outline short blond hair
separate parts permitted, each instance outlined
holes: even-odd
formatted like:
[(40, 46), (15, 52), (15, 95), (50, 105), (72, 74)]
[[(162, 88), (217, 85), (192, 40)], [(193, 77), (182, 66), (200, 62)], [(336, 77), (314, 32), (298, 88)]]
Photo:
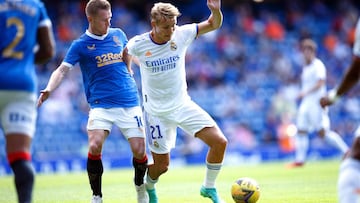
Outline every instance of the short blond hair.
[(111, 6), (109, 2), (106, 0), (90, 0), (86, 5), (85, 12), (87, 17), (92, 16), (96, 16), (98, 14), (98, 10), (111, 10)]
[(317, 50), (317, 44), (314, 40), (309, 38), (306, 38), (302, 40), (301, 43), (301, 48), (309, 48), (313, 51), (316, 52)]
[(178, 8), (173, 5), (169, 3), (165, 3), (159, 2), (160, 3), (155, 3), (151, 10), (150, 16), (152, 22), (158, 22), (176, 17), (180, 16), (181, 14), (178, 9)]

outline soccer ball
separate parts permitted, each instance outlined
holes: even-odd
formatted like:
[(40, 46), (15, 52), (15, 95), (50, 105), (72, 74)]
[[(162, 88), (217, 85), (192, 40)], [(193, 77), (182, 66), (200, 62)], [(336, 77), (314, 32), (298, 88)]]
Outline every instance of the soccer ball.
[(240, 178), (232, 184), (231, 190), (231, 194), (233, 199), (236, 203), (256, 203), (258, 200), (260, 196), (260, 188), (258, 184), (254, 179), (247, 177), (244, 177)]

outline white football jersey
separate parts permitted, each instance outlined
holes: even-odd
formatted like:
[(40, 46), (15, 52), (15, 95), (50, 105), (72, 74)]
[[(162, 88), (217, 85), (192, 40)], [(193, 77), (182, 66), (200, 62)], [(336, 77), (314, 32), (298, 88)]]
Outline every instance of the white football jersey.
[(359, 58), (360, 56), (360, 17), (359, 19), (356, 26), (355, 37), (355, 42), (353, 47), (353, 51), (354, 55), (358, 56)]
[[(325, 66), (322, 61), (317, 58), (315, 58), (311, 63), (303, 67), (301, 78), (302, 92), (306, 92), (310, 89), (314, 87), (319, 80), (325, 80), (326, 78), (326, 70)], [(308, 100), (312, 102), (315, 101), (317, 102), (326, 92), (326, 86), (324, 85), (316, 91), (304, 97), (303, 100)]]
[(155, 115), (162, 115), (171, 112), (179, 107), (190, 98), (187, 92), (185, 65), (185, 57), (187, 48), (196, 37), (197, 35), (197, 24), (188, 24), (181, 26), (176, 26), (175, 30), (171, 38), (171, 40), (164, 44), (158, 44), (153, 41), (150, 36), (150, 32), (138, 35), (129, 40), (127, 46), (129, 54), (135, 56), (139, 59), (142, 87), (143, 104), (146, 111)]

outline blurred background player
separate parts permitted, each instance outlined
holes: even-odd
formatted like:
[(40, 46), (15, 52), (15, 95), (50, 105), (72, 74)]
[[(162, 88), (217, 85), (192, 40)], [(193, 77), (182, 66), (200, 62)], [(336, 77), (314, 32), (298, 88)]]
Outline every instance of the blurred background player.
[(103, 144), (111, 131), (113, 124), (119, 127), (122, 133), (126, 138), (130, 144), (133, 155), (133, 166), (135, 170), (135, 176), (134, 180), (136, 188), (138, 201), (140, 203), (148, 203), (148, 196), (143, 183), (147, 165), (147, 157), (145, 153), (145, 136), (142, 121), (142, 111), (140, 106), (138, 90), (134, 79), (130, 73), (127, 65), (130, 58), (122, 54), (124, 48), (128, 41), (124, 32), (118, 28), (110, 28), (110, 22), (112, 15), (110, 2), (104, 0), (90, 0), (86, 6), (86, 14), (89, 25), (85, 33), (78, 39), (73, 42), (60, 66), (52, 73), (46, 88), (42, 90), (38, 102), (39, 107), (60, 84), (70, 69), (72, 69), (78, 63), (80, 64), (86, 96), (91, 109), (90, 109), (87, 127), (88, 137), (88, 152), (87, 169), (89, 180), (93, 193), (92, 202), (97, 203), (102, 202), (102, 186), (101, 188), (103, 170), (102, 157), (101, 158)]
[(206, 166), (207, 166), (205, 179), (200, 191), (201, 195), (209, 198), (216, 203), (222, 201), (218, 195), (215, 185), (215, 181), (220, 171), (227, 144), (227, 140), (213, 119), (202, 108), (192, 101), (187, 92), (185, 61), (186, 50), (194, 40), (201, 35), (217, 29), (222, 25), (223, 16), (220, 8), (221, 4), (221, 0), (208, 0), (207, 5), (211, 12), (209, 18), (203, 22), (177, 26), (177, 18), (180, 14), (179, 10), (172, 4), (162, 2), (154, 4), (151, 10), (151, 24), (152, 28), (149, 32), (136, 36), (130, 40), (127, 46), (129, 54), (137, 57), (136, 61), (140, 66), (140, 70), (142, 82), (142, 90), (148, 141), (150, 149), (155, 163), (149, 166), (146, 181), (146, 185), (151, 203), (158, 202), (155, 189), (155, 184), (160, 176), (168, 170), (170, 159), (170, 150), (175, 147), (177, 127), (179, 127), (189, 134), (200, 139), (210, 147), (206, 159)]
[(297, 134), (295, 138), (295, 162), (289, 165), (289, 167), (301, 167), (305, 162), (307, 153), (309, 146), (309, 140), (308, 133), (315, 132), (323, 139), (340, 150), (343, 153), (347, 153), (348, 147), (339, 135), (339, 134), (331, 130), (330, 129), (330, 122), (328, 112), (328, 110), (321, 107), (319, 103), (320, 98), (326, 93), (326, 68), (322, 61), (316, 57), (317, 45), (311, 38), (306, 38), (300, 41), (301, 51), (302, 51), (305, 63), (302, 70), (301, 79), (301, 91), (298, 96), (301, 101), (297, 114), (297, 118), (296, 122), (297, 128)]
[(8, 1), (0, 0), (0, 68), (1, 72), (0, 77), (0, 106), (1, 118), (0, 122), (5, 136), (7, 158), (14, 175), (16, 190), (19, 203), (29, 203), (32, 199), (32, 194), (35, 176), (34, 170), (31, 164), (31, 142), (35, 132), (37, 114), (36, 103), (37, 81), (35, 68), (35, 64), (41, 64), (45, 63), (53, 57), (55, 53), (55, 43), (52, 28), (52, 24), (43, 3), (37, 0), (19, 1)]
[[(338, 182), (338, 194), (339, 202), (341, 203), (360, 202), (360, 136), (360, 125), (355, 132), (355, 137), (352, 144), (350, 149), (341, 165), (339, 173)], [(354, 56), (346, 74), (342, 79), (340, 84), (337, 88), (330, 91), (327, 97), (321, 98), (320, 102), (323, 107), (333, 104), (337, 99), (345, 94), (351, 90), (358, 82), (360, 78), (360, 19), (359, 19), (356, 27), (355, 36), (355, 43), (353, 48), (353, 52)]]

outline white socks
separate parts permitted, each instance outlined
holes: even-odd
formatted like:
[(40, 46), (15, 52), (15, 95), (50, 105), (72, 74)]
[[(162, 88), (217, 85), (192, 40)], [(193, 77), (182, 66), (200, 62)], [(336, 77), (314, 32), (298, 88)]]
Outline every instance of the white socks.
[(298, 133), (295, 138), (295, 145), (296, 149), (295, 154), (295, 162), (297, 162), (301, 163), (305, 162), (306, 156), (307, 156), (307, 152), (309, 147), (309, 138), (307, 134)]
[(206, 163), (206, 172), (205, 179), (203, 185), (206, 188), (215, 188), (215, 182), (218, 175), (222, 166), (222, 163)]
[(147, 189), (151, 190), (155, 188), (155, 184), (158, 182), (158, 179), (155, 180), (151, 179), (151, 178), (147, 173), (146, 180), (146, 189)]

